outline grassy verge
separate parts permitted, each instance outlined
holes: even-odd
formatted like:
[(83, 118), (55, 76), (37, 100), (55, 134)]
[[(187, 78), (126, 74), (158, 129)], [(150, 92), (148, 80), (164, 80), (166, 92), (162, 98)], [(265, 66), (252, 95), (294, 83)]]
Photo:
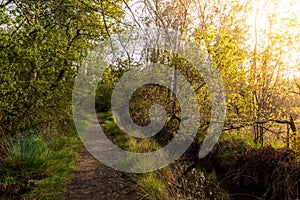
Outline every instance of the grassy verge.
[(22, 134), (9, 141), (8, 155), (3, 159), (0, 177), (0, 199), (13, 199), (62, 199), (67, 185), (70, 181), (71, 176), (76, 160), (78, 157), (78, 152), (81, 147), (80, 141), (73, 126), (69, 126), (63, 133), (55, 133), (46, 139), (42, 134), (35, 134), (27, 135)]
[[(226, 141), (236, 143), (243, 141), (246, 145), (252, 148), (258, 148), (262, 146), (261, 143), (259, 142), (255, 142), (252, 134), (251, 131), (244, 129), (242, 129), (238, 131), (237, 130), (225, 131), (221, 134), (219, 141)], [(279, 139), (266, 135), (265, 134), (264, 140), (264, 144), (263, 146), (271, 146), (276, 149), (278, 148), (282, 148), (286, 146), (282, 140), (283, 139)]]
[[(171, 176), (170, 169), (166, 167), (164, 169), (153, 172), (141, 174), (127, 174), (129, 184), (134, 188), (138, 195), (137, 199), (143, 199), (158, 200), (169, 199), (170, 195), (168, 189), (168, 180)], [(103, 126), (107, 135), (112, 138), (114, 144), (125, 150), (133, 152), (144, 152), (156, 150), (161, 147), (152, 139), (145, 139), (139, 140), (129, 136), (129, 135), (122, 132), (118, 127), (114, 121), (112, 115), (108, 113), (101, 113), (101, 117), (102, 121), (101, 125)], [(130, 160), (127, 160), (123, 162), (130, 162)], [(142, 167), (141, 165), (136, 167)], [(148, 164), (144, 163), (142, 164)]]
[[(75, 162), (78, 157), (78, 151), (81, 147), (81, 143), (77, 135), (68, 133), (69, 134), (63, 134), (51, 141), (49, 145), (52, 150), (49, 156), (49, 163), (50, 169), (48, 177), (37, 182), (36, 187), (29, 193), (24, 197), (28, 197), (30, 199), (63, 199), (63, 194), (65, 193), (67, 184), (71, 183), (70, 182), (72, 173), (75, 166)], [(74, 131), (73, 129), (69, 131)]]

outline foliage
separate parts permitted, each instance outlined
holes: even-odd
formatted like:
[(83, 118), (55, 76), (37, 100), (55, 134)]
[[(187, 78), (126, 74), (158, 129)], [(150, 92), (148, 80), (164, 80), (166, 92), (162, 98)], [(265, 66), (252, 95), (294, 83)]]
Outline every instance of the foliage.
[(291, 146), (294, 152), (295, 156), (295, 161), (296, 163), (300, 163), (300, 140), (299, 131), (295, 131), (297, 132), (293, 132), (292, 135), (291, 141), (292, 145)]
[[(235, 127), (244, 125), (245, 121), (248, 121), (249, 115), (251, 108), (249, 101), (251, 101), (252, 94), (248, 87), (246, 79), (246, 70), (243, 65), (247, 57), (247, 50), (244, 45), (245, 39), (244, 35), (246, 29), (245, 25), (246, 17), (243, 9), (247, 9), (249, 6), (246, 2), (245, 6), (243, 3), (237, 4), (234, 0), (230, 8), (228, 5), (221, 4), (220, 9), (224, 12), (228, 11), (228, 15), (220, 16), (219, 15), (220, 10), (213, 10), (214, 5), (218, 1), (214, 1), (209, 4), (206, 4), (209, 9), (213, 9), (211, 13), (207, 12), (206, 10), (202, 10), (201, 16), (208, 18), (201, 27), (195, 30), (195, 42), (205, 47), (210, 55), (214, 64), (221, 73), (224, 86), (226, 90), (227, 104), (227, 113), (225, 126)], [(213, 20), (214, 16), (218, 16), (216, 20), (219, 23), (214, 23)], [(202, 113), (211, 112), (208, 110), (203, 110)], [(230, 22), (225, 19), (232, 19)]]
[(121, 59), (117, 59), (116, 63), (115, 65), (111, 65), (105, 69), (103, 73), (102, 74), (102, 78), (98, 85), (95, 96), (95, 103), (96, 111), (99, 112), (107, 112), (111, 107), (111, 98), (114, 87), (114, 86), (122, 76), (125, 73), (133, 67), (134, 67), (134, 64), (130, 63), (131, 62), (127, 60), (123, 61)]
[(62, 199), (63, 194), (62, 193), (69, 182), (72, 171), (75, 164), (75, 161), (78, 156), (77, 151), (80, 146), (78, 137), (75, 134), (74, 130), (66, 130), (72, 133), (57, 135), (57, 137), (46, 142), (46, 141), (37, 135), (27, 134), (20, 135), (13, 138), (9, 141), (9, 149), (7, 157), (1, 161), (0, 190), (1, 196), (9, 198), (42, 199)]
[(15, 194), (22, 193), (28, 189), (29, 189), (31, 180), (38, 180), (44, 178), (48, 175), (49, 164), (47, 158), (48, 154), (48, 150), (45, 143), (41, 139), (34, 135), (21, 135), (11, 138), (8, 142), (8, 152), (6, 158), (3, 159), (1, 165), (1, 174), (0, 178), (1, 184), (1, 193), (8, 194)]
[[(196, 198), (221, 197), (219, 199), (229, 199), (227, 193), (221, 187), (217, 186), (217, 176), (207, 176), (207, 180), (199, 178), (201, 175), (197, 174), (198, 178), (194, 179), (187, 175), (183, 177), (184, 171), (179, 167), (183, 167), (183, 163), (179, 161), (172, 165), (172, 167), (167, 167), (153, 172), (142, 174), (126, 174), (129, 184), (137, 191), (141, 198), (152, 200), (157, 199), (167, 199), (178, 198), (183, 199)], [(126, 150), (133, 152), (146, 152), (161, 148), (160, 145), (154, 140), (149, 139), (138, 140), (123, 133), (117, 126), (113, 119), (112, 115), (108, 113), (101, 113), (101, 120), (102, 118), (101, 126), (104, 127), (105, 132), (112, 140), (114, 144)], [(121, 160), (121, 164), (127, 164), (131, 162), (130, 158), (129, 160)], [(140, 163), (139, 166), (132, 166), (135, 167), (142, 167), (148, 163)]]
[(70, 183), (72, 173), (75, 166), (75, 162), (78, 157), (78, 149), (80, 149), (81, 145), (78, 137), (76, 136), (71, 137), (62, 135), (62, 136), (58, 137), (50, 144), (52, 151), (48, 158), (51, 165), (51, 169), (47, 178), (39, 180), (35, 182), (35, 186), (28, 194), (24, 195), (25, 198), (32, 199), (64, 199), (64, 193), (68, 184)]
[[(133, 152), (147, 152), (152, 151), (159, 148), (159, 145), (156, 144), (154, 140), (148, 139), (143, 139), (139, 140), (136, 138), (131, 137), (127, 134), (124, 134), (117, 126), (113, 119), (112, 115), (105, 113), (101, 113), (101, 117), (102, 121), (101, 126), (103, 126), (105, 130), (105, 133), (109, 135), (113, 139), (114, 144), (125, 150)], [(147, 199), (168, 199), (168, 192), (166, 184), (163, 178), (166, 174), (162, 171), (158, 171), (156, 172), (152, 172), (144, 174), (140, 174), (136, 175), (132, 174), (128, 174), (131, 181), (138, 186), (138, 192)], [(121, 160), (121, 164), (127, 164), (131, 162), (130, 158), (129, 160)], [(140, 163), (139, 166), (132, 166), (135, 167), (143, 167), (143, 165), (147, 165), (147, 163)]]
[[(64, 128), (71, 118), (71, 97), (74, 79), (81, 63), (91, 49), (95, 47), (99, 41), (108, 38), (111, 34), (122, 30), (120, 19), (125, 15), (120, 6), (121, 0), (114, 1), (84, 0), (66, 0), (58, 1), (54, 0), (46, 1), (27, 0), (13, 1), (8, 0), (0, 3), (0, 104), (0, 142), (1, 166), (0, 183), (1, 193), (12, 198), (15, 194), (19, 199), (21, 194), (30, 190), (25, 196), (30, 199), (58, 199), (70, 176), (77, 154), (75, 149), (79, 147), (77, 137), (73, 135), (58, 135), (57, 130)], [(24, 132), (36, 129), (38, 134)], [(2, 159), (4, 153), (8, 156)]]
[[(119, 18), (123, 17), (123, 13), (119, 5), (120, 1), (116, 1), (112, 4), (108, 1), (89, 1), (70, 0), (58, 1), (54, 0), (48, 1), (39, 1), (31, 0), (29, 1), (8, 1), (1, 6), (0, 15), (1, 15), (0, 26), (0, 88), (1, 92), (0, 111), (0, 133), (2, 138), (5, 135), (12, 135), (18, 132), (39, 126), (48, 121), (57, 121), (70, 118), (71, 112), (70, 106), (71, 102), (71, 95), (74, 79), (81, 62), (88, 52), (91, 49), (100, 41), (109, 36), (111, 32), (121, 31)], [(106, 24), (107, 19), (110, 23)]]
[[(285, 73), (299, 65), (299, 19), (296, 12), (288, 9), (279, 14), (282, 1), (273, 0), (256, 2), (235, 0), (231, 1), (219, 0), (204, 1), (158, 0), (142, 0), (145, 9), (140, 9), (143, 15), (134, 17), (131, 22), (138, 22), (139, 27), (157, 27), (176, 30), (180, 34), (189, 36), (207, 52), (213, 63), (221, 73), (227, 96), (227, 112), (224, 130), (229, 131), (224, 134), (215, 150), (204, 161), (197, 158), (202, 138), (196, 138), (191, 151), (186, 156), (192, 164), (192, 170), (195, 165), (212, 162), (197, 168), (199, 177), (195, 180), (200, 193), (191, 197), (211, 198), (220, 195), (229, 198), (220, 187), (224, 187), (230, 192), (244, 191), (263, 199), (298, 199), (300, 147), (298, 120), (300, 111), (299, 96), (300, 85), (298, 80)], [(71, 95), (74, 81), (80, 65), (84, 59), (99, 42), (126, 28), (123, 23), (125, 14), (124, 7), (129, 7), (126, 0), (51, 0), (47, 1), (33, 0), (5, 0), (0, 3), (0, 156), (0, 193), (12, 194), (9, 198), (30, 190), (23, 198), (34, 199), (38, 198), (59, 199), (64, 186), (68, 181), (76, 156), (75, 148), (79, 148), (77, 137), (46, 131), (49, 122), (62, 127), (71, 117)], [(163, 129), (152, 138), (140, 139), (130, 137), (118, 128), (110, 115), (102, 113), (102, 124), (108, 136), (118, 146), (126, 150), (136, 152), (154, 151), (167, 144), (172, 140), (180, 124), (180, 105), (176, 98), (177, 92), (177, 71), (170, 82), (171, 87), (175, 92), (154, 84), (143, 85), (135, 91), (130, 102), (130, 113), (134, 122), (143, 126), (151, 122), (149, 116), (149, 108), (156, 103), (163, 105), (167, 112), (167, 121)], [(143, 49), (149, 62), (161, 63), (175, 69), (189, 81), (197, 95), (201, 119), (198, 136), (204, 136), (210, 120), (211, 108), (210, 96), (203, 77), (186, 59), (172, 53), (155, 49)], [(181, 189), (186, 191), (192, 186), (179, 181), (175, 170), (169, 168), (152, 173), (130, 176), (146, 199), (167, 199), (173, 197)], [(95, 99), (97, 112), (109, 111), (112, 92), (115, 84), (125, 72), (135, 65), (128, 60), (119, 60), (115, 63), (109, 63), (98, 86)], [(286, 141), (288, 149), (279, 149), (277, 141)], [(252, 14), (256, 15), (252, 27), (247, 25)], [(296, 6), (298, 1), (290, 0), (290, 7)], [(257, 148), (270, 143), (274, 147)], [(130, 159), (120, 161), (128, 165)], [(141, 163), (139, 167), (144, 167), (148, 163)], [(172, 189), (171, 186), (178, 187), (179, 183), (180, 189)], [(128, 37), (128, 42), (135, 39)], [(267, 133), (273, 134), (269, 139)], [(286, 132), (287, 136), (281, 136)]]
[[(270, 146), (258, 148), (251, 148), (244, 143), (240, 143), (224, 141), (217, 146), (207, 159), (213, 164), (214, 168), (218, 181), (221, 185), (221, 187), (227, 190), (229, 194), (236, 194), (239, 196), (232, 196), (232, 198), (242, 198), (249, 195), (257, 198), (268, 199), (285, 199), (283, 198), (292, 199), (297, 198), (298, 193), (300, 171), (299, 164), (296, 164), (292, 161), (295, 159), (294, 155), (294, 151), (287, 149), (275, 149)], [(230, 159), (227, 158), (230, 153)]]

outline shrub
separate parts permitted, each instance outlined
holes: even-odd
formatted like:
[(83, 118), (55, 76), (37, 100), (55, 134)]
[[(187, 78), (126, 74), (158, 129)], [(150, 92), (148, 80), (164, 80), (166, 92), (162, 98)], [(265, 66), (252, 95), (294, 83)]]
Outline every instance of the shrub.
[(76, 135), (72, 135), (62, 134), (53, 139), (49, 142), (47, 147), (49, 148), (50, 152), (48, 156), (49, 170), (48, 176), (46, 178), (36, 181), (35, 187), (29, 192), (22, 196), (26, 199), (56, 199), (54, 200), (64, 199), (64, 194), (66, 187), (70, 182), (72, 173), (75, 166), (75, 162), (78, 157), (79, 156), (77, 152), (81, 149), (81, 144), (79, 139)]

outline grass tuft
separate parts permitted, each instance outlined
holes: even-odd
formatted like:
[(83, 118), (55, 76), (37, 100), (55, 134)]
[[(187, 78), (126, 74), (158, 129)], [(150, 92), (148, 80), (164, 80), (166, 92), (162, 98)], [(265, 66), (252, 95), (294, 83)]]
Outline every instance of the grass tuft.
[(67, 129), (64, 134), (57, 134), (49, 139), (45, 140), (36, 134), (22, 134), (8, 140), (8, 152), (6, 157), (2, 160), (0, 170), (0, 197), (8, 199), (62, 199), (67, 185), (70, 181), (71, 174), (75, 165), (75, 162), (78, 157), (78, 152), (81, 147), (81, 144), (74, 127)]

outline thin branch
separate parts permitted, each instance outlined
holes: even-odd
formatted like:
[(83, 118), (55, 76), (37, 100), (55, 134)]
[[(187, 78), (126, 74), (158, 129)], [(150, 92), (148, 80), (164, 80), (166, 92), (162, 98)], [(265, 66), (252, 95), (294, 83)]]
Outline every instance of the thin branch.
[(127, 9), (128, 9), (132, 16), (135, 23), (141, 28), (141, 26), (137, 19), (136, 19), (135, 15), (130, 7), (126, 1), (127, 0), (123, 0), (123, 2), (125, 5)]
[[(102, 17), (105, 29), (107, 34), (109, 38), (111, 37), (109, 31), (106, 21), (105, 15), (102, 14)], [(101, 10), (104, 11), (103, 5), (103, 1), (101, 0), (100, 6), (101, 4)]]
[(12, 0), (10, 0), (5, 3), (0, 5), (0, 8), (3, 8), (7, 6), (14, 1)]
[(122, 21), (118, 19), (114, 16), (107, 13), (102, 10), (99, 10), (92, 7), (84, 2), (85, 1), (79, 0), (79, 2), (86, 6), (88, 8), (96, 12), (98, 12), (103, 15), (104, 15), (113, 19), (117, 22), (124, 25), (129, 26), (130, 24), (125, 23)]
[(300, 92), (292, 91), (291, 92), (295, 94), (300, 95)]

